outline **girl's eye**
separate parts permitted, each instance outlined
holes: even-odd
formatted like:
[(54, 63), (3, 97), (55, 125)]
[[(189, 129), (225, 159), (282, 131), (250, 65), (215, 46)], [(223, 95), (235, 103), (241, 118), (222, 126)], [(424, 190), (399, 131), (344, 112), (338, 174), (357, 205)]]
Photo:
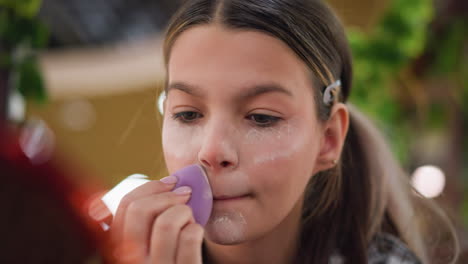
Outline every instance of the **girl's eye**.
[(184, 123), (190, 123), (196, 121), (196, 119), (201, 118), (202, 116), (200, 113), (191, 111), (185, 111), (187, 112), (183, 112), (177, 113), (173, 115), (173, 119), (178, 120)]
[(252, 114), (246, 117), (252, 121), (258, 126), (263, 127), (267, 127), (275, 125), (280, 119), (279, 117), (269, 116), (271, 115), (257, 114)]

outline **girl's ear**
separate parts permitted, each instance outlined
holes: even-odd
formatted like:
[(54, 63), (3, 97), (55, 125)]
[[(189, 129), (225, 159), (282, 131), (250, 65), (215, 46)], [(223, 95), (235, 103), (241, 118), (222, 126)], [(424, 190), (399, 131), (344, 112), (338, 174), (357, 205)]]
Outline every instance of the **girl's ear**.
[(317, 164), (315, 168), (314, 174), (320, 171), (323, 171), (331, 168), (335, 166), (339, 159), (341, 154), (346, 137), (349, 125), (349, 112), (346, 106), (342, 103), (336, 103), (333, 107), (330, 116), (329, 120), (326, 121), (324, 125), (323, 136), (321, 142), (321, 146), (319, 154), (317, 158)]

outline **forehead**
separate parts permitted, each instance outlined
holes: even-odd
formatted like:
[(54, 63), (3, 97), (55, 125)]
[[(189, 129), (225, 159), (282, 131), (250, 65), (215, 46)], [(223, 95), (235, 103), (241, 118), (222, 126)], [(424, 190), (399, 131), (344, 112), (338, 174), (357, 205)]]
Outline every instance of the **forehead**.
[(188, 82), (193, 85), (204, 87), (220, 87), (227, 88), (232, 87), (236, 89), (253, 84), (272, 82), (291, 89), (293, 94), (307, 92), (311, 94), (311, 83), (309, 71), (306, 66), (287, 45), (280, 40), (265, 33), (254, 31), (228, 29), (218, 25), (204, 25), (191, 28), (182, 33), (175, 42), (172, 48), (168, 66), (168, 82)]

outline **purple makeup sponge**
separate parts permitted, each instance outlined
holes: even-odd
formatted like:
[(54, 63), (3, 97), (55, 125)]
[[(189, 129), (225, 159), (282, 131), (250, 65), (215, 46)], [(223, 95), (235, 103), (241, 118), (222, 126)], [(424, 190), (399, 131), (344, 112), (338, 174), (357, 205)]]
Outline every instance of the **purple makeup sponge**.
[(207, 177), (202, 167), (198, 165), (190, 165), (179, 170), (172, 174), (174, 176), (178, 178), (178, 182), (176, 184), (175, 189), (182, 186), (187, 186), (191, 187), (192, 191), (191, 197), (187, 204), (192, 209), (195, 220), (199, 225), (205, 226), (210, 216), (212, 209), (213, 201), (213, 197), (210, 185)]

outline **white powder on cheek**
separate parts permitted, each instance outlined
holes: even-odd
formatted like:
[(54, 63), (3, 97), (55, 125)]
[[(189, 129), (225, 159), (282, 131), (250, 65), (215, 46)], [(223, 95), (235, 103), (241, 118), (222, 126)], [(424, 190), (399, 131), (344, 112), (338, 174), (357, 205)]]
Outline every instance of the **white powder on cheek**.
[(242, 213), (235, 211), (237, 212), (225, 212), (219, 213), (213, 212), (214, 215), (212, 215), (206, 227), (206, 230), (211, 239), (216, 242), (222, 244), (233, 244), (242, 242), (245, 238), (245, 234), (246, 228), (247, 223)]
[(290, 137), (291, 135), (292, 126), (288, 123), (285, 124), (278, 128), (273, 127), (259, 128), (252, 128), (246, 133), (245, 138), (247, 144), (256, 144), (261, 143), (264, 141), (271, 141), (274, 137), (274, 139), (279, 140), (285, 137)]
[(186, 126), (181, 125), (176, 123), (178, 121), (167, 120), (163, 129), (162, 138), (163, 148), (166, 154), (175, 158), (180, 159), (185, 159), (192, 158), (197, 152), (200, 147), (202, 140), (202, 128), (196, 125)]
[(286, 152), (282, 151), (277, 151), (279, 152), (275, 152), (264, 154), (266, 155), (259, 156), (254, 159), (254, 163), (257, 164), (265, 163), (267, 162), (271, 162), (281, 158), (284, 158), (290, 156), (294, 152), (290, 151)]
[(245, 137), (246, 141), (246, 143), (251, 144), (256, 143), (263, 140), (264, 135), (263, 134), (259, 129), (255, 128), (251, 128), (247, 133)]
[[(298, 130), (293, 128), (290, 123), (286, 123), (286, 124), (277, 129), (273, 128), (270, 128), (264, 132), (260, 130), (255, 133), (263, 133), (262, 137), (261, 135), (262, 140), (254, 143), (260, 144), (257, 149), (260, 153), (254, 157), (254, 164), (258, 164), (275, 161), (275, 160), (288, 157), (292, 155), (300, 149), (301, 144), (302, 140), (294, 133)], [(248, 135), (254, 133), (249, 131)]]

